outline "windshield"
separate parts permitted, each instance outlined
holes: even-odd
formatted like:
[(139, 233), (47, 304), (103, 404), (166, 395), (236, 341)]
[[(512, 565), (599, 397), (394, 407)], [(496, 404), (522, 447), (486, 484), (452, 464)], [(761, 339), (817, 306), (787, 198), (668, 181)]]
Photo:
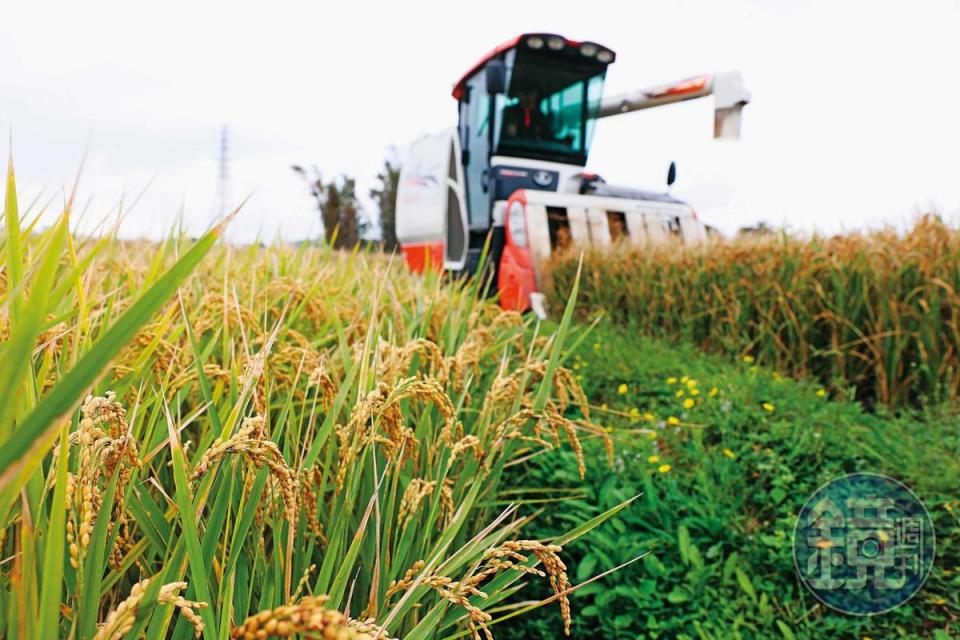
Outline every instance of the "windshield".
[(586, 163), (587, 154), (602, 94), (605, 66), (572, 63), (569, 59), (558, 59), (548, 55), (523, 52), (516, 56), (509, 74), (509, 91), (495, 97), (495, 154), (557, 161), (582, 165)]

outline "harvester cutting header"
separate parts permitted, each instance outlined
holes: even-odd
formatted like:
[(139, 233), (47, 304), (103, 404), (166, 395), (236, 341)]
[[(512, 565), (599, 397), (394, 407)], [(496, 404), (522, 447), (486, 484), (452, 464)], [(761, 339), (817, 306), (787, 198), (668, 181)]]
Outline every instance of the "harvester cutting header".
[[(475, 274), (489, 237), (489, 261), (503, 308), (542, 312), (541, 268), (552, 252), (577, 244), (607, 246), (621, 240), (637, 244), (657, 242), (674, 234), (689, 243), (702, 242), (706, 231), (691, 207), (666, 193), (608, 185), (599, 176), (584, 171), (597, 118), (713, 95), (715, 100), (714, 137), (739, 137), (741, 108), (750, 100), (737, 72), (706, 75), (604, 99), (602, 92), (607, 67), (617, 59), (614, 51), (590, 41), (573, 41), (554, 34), (531, 33), (519, 36), (490, 51), (455, 84), (452, 94), (459, 104), (459, 127), (419, 138), (412, 146), (401, 169), (396, 216), (396, 234), (410, 269), (441, 268), (464, 274)], [(672, 165), (667, 184), (672, 184), (676, 172)]]

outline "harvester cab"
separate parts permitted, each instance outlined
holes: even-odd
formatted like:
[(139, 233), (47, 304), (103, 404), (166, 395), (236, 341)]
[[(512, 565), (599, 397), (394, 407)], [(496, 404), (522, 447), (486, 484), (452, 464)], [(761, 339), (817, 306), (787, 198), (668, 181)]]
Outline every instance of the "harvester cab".
[(476, 274), (486, 246), (488, 264), (503, 308), (544, 312), (540, 290), (543, 268), (550, 255), (577, 245), (609, 246), (618, 241), (639, 245), (662, 242), (673, 236), (686, 243), (702, 242), (706, 229), (689, 206), (665, 193), (608, 185), (599, 176), (584, 171), (597, 118), (713, 95), (715, 99), (714, 137), (738, 137), (741, 109), (750, 99), (737, 72), (711, 74), (614, 97), (602, 97), (606, 69), (615, 59), (614, 51), (595, 43), (573, 41), (554, 34), (533, 33), (519, 36), (490, 51), (457, 82), (452, 90), (459, 107), (458, 127), (415, 140), (402, 166), (397, 198), (396, 233), (408, 265), (412, 270), (443, 269), (462, 274)]

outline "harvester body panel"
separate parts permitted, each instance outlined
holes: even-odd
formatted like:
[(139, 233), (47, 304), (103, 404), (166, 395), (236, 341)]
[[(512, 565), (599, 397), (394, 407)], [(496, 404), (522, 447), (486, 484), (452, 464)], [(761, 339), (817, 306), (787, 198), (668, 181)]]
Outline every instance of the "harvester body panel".
[[(409, 267), (415, 271), (463, 268), (460, 248), (466, 245), (465, 211), (466, 207), (458, 140), (455, 129), (448, 129), (437, 133), (423, 136), (413, 143), (401, 167), (397, 197), (396, 234)], [(448, 253), (454, 254), (455, 259), (448, 260)]]

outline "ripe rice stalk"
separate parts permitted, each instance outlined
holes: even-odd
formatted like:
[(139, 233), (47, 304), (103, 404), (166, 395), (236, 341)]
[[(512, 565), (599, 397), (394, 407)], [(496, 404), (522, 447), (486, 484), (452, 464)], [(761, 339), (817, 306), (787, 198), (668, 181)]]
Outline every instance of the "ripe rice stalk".
[[(437, 275), (414, 276), (388, 257), (365, 251), (346, 253), (311, 245), (232, 246), (215, 244), (222, 225), (195, 242), (177, 233), (158, 243), (71, 235), (66, 211), (55, 226), (40, 231), (37, 210), (18, 208), (12, 172), (8, 180), (0, 276), (0, 375), (8, 394), (0, 422), (0, 638), (217, 637), (335, 630), (359, 637), (435, 638), (454, 628), (488, 637), (495, 632), (486, 609), (535, 573), (552, 583), (567, 625), (571, 616), (560, 544), (526, 540), (516, 510), (497, 511), (507, 465), (541, 450), (567, 446), (579, 453), (582, 435), (601, 436), (578, 384), (560, 360), (569, 316), (556, 335), (543, 336), (530, 318), (504, 312), (478, 295), (478, 283), (447, 282)], [(422, 558), (424, 579), (414, 586), (407, 573)], [(583, 533), (616, 513), (612, 511), (577, 531)], [(579, 473), (590, 473), (580, 456)]]
[[(586, 251), (577, 306), (581, 317), (601, 312), (630, 328), (652, 336), (689, 341), (706, 350), (738, 358), (748, 355), (786, 375), (815, 378), (839, 395), (852, 388), (857, 398), (870, 405), (913, 406), (936, 400), (955, 400), (960, 392), (960, 256), (960, 231), (932, 215), (920, 217), (908, 232), (884, 230), (830, 237), (803, 238), (787, 235), (716, 240), (703, 248), (618, 246), (606, 252)], [(551, 266), (552, 299), (563, 300), (572, 287), (580, 263), (576, 255), (556, 257)]]

